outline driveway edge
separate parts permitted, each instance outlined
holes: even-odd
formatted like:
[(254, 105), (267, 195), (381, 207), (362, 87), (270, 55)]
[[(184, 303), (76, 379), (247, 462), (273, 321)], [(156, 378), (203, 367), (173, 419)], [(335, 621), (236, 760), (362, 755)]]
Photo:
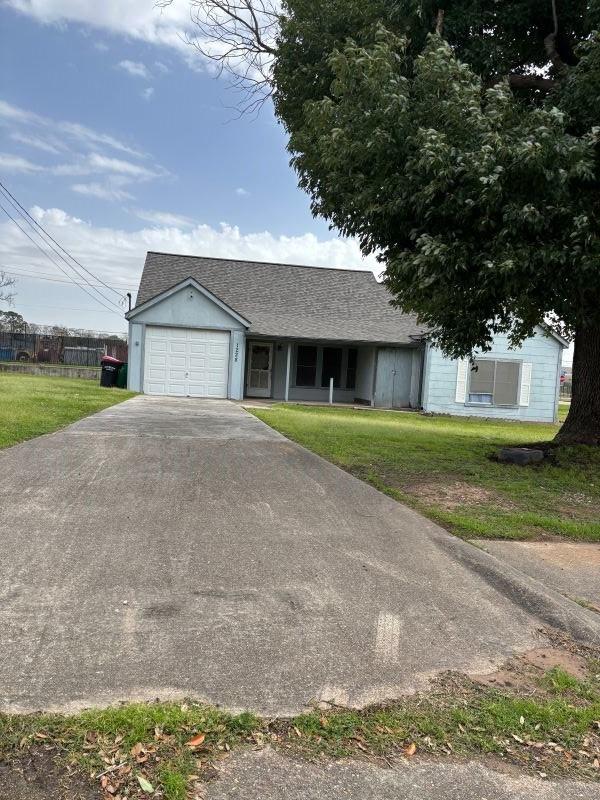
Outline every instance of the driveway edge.
[[(597, 615), (531, 577), (471, 543), (455, 536), (410, 507), (396, 500), (311, 450), (278, 432), (285, 440), (319, 461), (366, 487), (385, 501), (400, 506), (418, 519), (437, 546), (495, 588), (499, 592), (544, 624), (562, 631), (581, 643), (591, 646), (600, 646), (600, 620)], [(242, 407), (243, 412), (251, 415), (271, 430), (275, 429)]]

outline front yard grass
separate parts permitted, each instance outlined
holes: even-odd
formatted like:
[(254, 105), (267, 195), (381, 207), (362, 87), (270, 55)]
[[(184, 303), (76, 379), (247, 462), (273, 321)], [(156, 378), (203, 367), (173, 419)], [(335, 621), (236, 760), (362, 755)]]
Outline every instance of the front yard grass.
[(117, 389), (101, 388), (96, 381), (9, 373), (0, 373), (0, 449), (40, 435), (52, 432), (77, 420), (132, 397), (134, 393)]
[[(430, 417), (419, 414), (280, 404), (266, 409), (250, 409), (256, 416), (281, 433), (369, 483), (394, 498), (413, 507), (463, 538), (535, 539), (555, 535), (577, 540), (600, 541), (600, 448), (582, 446), (556, 448), (554, 460), (531, 468), (502, 464), (490, 459), (502, 446), (547, 441), (554, 437), (558, 426), (456, 417)], [(567, 416), (564, 405), (560, 416)]]

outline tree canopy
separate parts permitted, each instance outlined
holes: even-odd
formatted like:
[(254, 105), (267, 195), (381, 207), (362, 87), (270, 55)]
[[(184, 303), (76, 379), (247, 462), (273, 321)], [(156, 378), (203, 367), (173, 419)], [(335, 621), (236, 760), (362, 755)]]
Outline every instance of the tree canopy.
[(585, 399), (572, 414), (578, 437), (597, 442), (600, 437), (600, 385), (583, 393), (594, 359), (600, 359), (600, 69), (599, 2), (500, 2), (438, 2), (363, 0), (286, 0), (274, 68), (275, 108), (289, 133), (289, 147), (301, 186), (310, 194), (312, 209), (345, 235), (358, 237), (364, 253), (377, 253), (385, 267), (385, 281), (399, 307), (417, 313), (441, 348), (455, 357), (469, 354), (476, 348), (489, 349), (496, 333), (507, 333), (516, 346), (549, 318), (578, 340), (580, 376), (575, 363), (574, 388)]
[(277, 116), (288, 131), (291, 160), (314, 211), (345, 235), (357, 237), (365, 254), (376, 253), (385, 269), (384, 279), (396, 304), (429, 325), (432, 339), (450, 355), (462, 356), (490, 348), (495, 334), (507, 333), (515, 347), (549, 320), (575, 339), (572, 407), (561, 438), (600, 444), (600, 34), (600, 0), (283, 0), (279, 11), (274, 0), (190, 0), (203, 41), (212, 40), (215, 62), (230, 59), (234, 72), (242, 55), (262, 90), (267, 69)]

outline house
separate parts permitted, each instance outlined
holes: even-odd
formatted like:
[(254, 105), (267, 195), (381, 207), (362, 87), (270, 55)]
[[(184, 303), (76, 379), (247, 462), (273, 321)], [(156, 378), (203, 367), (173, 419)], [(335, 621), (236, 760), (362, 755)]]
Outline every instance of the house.
[(129, 389), (150, 394), (216, 398), (272, 398), (277, 400), (329, 402), (331, 386), (333, 401), (364, 404), (382, 408), (418, 408), (432, 412), (553, 422), (557, 416), (562, 349), (568, 344), (550, 329), (541, 328), (517, 350), (510, 350), (505, 337), (496, 337), (493, 350), (476, 359), (474, 370), (467, 360), (449, 360), (427, 340), (427, 330), (412, 316), (392, 307), (387, 289), (370, 272), (177, 255), (148, 252), (135, 307), (126, 315), (129, 322)]

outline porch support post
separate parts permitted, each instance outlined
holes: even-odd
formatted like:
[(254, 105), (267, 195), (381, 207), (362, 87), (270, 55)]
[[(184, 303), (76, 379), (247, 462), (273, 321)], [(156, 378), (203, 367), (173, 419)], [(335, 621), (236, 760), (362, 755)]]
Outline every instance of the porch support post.
[(288, 402), (289, 398), (290, 372), (291, 374), (291, 361), (292, 343), (288, 341), (287, 354), (286, 372), (285, 395), (285, 402)]
[(330, 378), (329, 387), (329, 404), (332, 405), (333, 403), (333, 395), (334, 381), (333, 377)]

